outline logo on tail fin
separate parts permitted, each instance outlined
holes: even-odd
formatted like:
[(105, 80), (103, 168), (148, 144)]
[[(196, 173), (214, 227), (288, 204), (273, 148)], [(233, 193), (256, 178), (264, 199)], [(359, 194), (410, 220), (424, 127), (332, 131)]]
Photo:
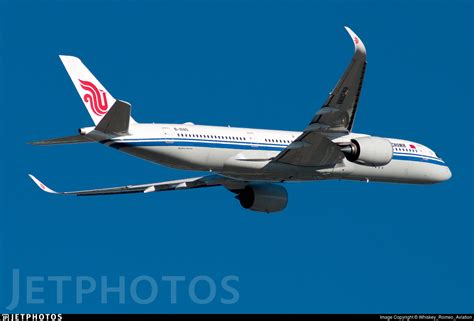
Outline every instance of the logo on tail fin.
[[(91, 82), (78, 79), (82, 88), (89, 93), (84, 94), (83, 98), (86, 103), (89, 103), (90, 108), (95, 114), (99, 116), (103, 116), (108, 111), (108, 106), (106, 94), (103, 90), (100, 90)], [(102, 97), (101, 95), (102, 92)]]

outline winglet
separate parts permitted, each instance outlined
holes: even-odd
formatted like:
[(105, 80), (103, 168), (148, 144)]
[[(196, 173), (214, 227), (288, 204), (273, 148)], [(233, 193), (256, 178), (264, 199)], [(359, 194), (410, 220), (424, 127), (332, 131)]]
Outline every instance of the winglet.
[(59, 194), (59, 193), (49, 188), (40, 181), (37, 178), (30, 174), (28, 174), (29, 176), (35, 183), (39, 188), (45, 192), (55, 194)]
[(352, 39), (354, 43), (355, 49), (355, 51), (365, 55), (366, 53), (366, 49), (362, 41), (349, 27), (345, 26), (346, 31), (348, 32)]

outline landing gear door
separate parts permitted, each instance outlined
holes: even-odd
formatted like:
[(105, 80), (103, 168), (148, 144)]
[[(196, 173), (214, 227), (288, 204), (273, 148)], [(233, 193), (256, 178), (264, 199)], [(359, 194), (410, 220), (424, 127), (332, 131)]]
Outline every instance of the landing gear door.
[(166, 127), (163, 127), (162, 130), (163, 130), (163, 134), (165, 141), (165, 143), (169, 143), (170, 144), (174, 142), (170, 128)]

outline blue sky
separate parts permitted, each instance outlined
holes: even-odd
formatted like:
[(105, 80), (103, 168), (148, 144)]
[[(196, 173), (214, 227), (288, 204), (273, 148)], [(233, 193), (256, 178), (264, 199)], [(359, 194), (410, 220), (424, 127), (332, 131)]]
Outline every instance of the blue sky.
[[(43, 304), (28, 304), (23, 291), (16, 312), (393, 312), (474, 312), (473, 273), (473, 141), (472, 137), (473, 79), (473, 6), (472, 1), (200, 1), (0, 1), (0, 103), (2, 110), (0, 132), (5, 138), (1, 160), (0, 185), (0, 307), (4, 310), (11, 300), (12, 269), (20, 269), (22, 284), (28, 276), (70, 276), (72, 280), (88, 275), (98, 282), (103, 275), (113, 284), (124, 275), (128, 294), (131, 280), (145, 274), (159, 281), (157, 300), (140, 306), (127, 295), (125, 304), (120, 304), (116, 294), (110, 294), (108, 304), (100, 304), (100, 291), (84, 296), (84, 302), (77, 305), (73, 283), (65, 284), (63, 303), (56, 303), (56, 288), (47, 282), (34, 283), (44, 289), (33, 297), (45, 299)], [(219, 188), (155, 194), (89, 198), (57, 197), (41, 193), (26, 176), (30, 171), (58, 190), (141, 183), (196, 176), (192, 173), (158, 166), (94, 144), (38, 148), (25, 143), (32, 140), (74, 134), (78, 128), (93, 124), (58, 58), (59, 53), (79, 56), (115, 97), (132, 102), (134, 118), (140, 122), (192, 122), (202, 124), (302, 130), (326, 98), (351, 58), (354, 46), (342, 26), (349, 25), (363, 40), (368, 50), (368, 67), (353, 131), (412, 140), (431, 147), (448, 162), (454, 177), (439, 185), (419, 186), (333, 181), (287, 185), (290, 201), (285, 212), (270, 216), (244, 211), (228, 191)], [(217, 282), (217, 298), (208, 304), (195, 304), (189, 294), (190, 281), (202, 274)], [(230, 296), (219, 284), (223, 276), (238, 275), (239, 281), (232, 283), (240, 295), (236, 304), (222, 304), (219, 300)], [(160, 281), (163, 276), (185, 276), (177, 289), (177, 304), (170, 303), (169, 284)], [(209, 291), (202, 281), (196, 292), (204, 298)], [(150, 290), (145, 286), (138, 291), (145, 298)]]

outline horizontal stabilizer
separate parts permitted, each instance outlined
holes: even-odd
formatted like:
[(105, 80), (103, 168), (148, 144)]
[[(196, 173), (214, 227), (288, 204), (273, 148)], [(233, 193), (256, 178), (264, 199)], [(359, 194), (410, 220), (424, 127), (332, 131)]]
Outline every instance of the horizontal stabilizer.
[(66, 144), (70, 144), (85, 143), (91, 142), (95, 141), (89, 138), (84, 135), (72, 135), (74, 136), (69, 136), (63, 137), (44, 140), (30, 142), (31, 145), (53, 145)]

